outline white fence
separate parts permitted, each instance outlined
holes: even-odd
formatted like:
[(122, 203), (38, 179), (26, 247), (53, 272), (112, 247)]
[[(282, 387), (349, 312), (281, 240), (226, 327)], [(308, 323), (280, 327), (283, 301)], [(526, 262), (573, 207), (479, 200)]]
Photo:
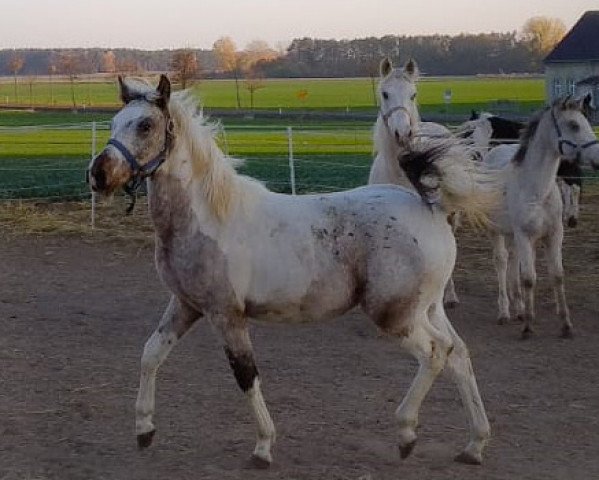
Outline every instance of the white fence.
[[(372, 159), (371, 126), (314, 126), (300, 127), (260, 126), (233, 127), (221, 130), (219, 141), (225, 152), (247, 159), (242, 171), (265, 182), (268, 188), (288, 193), (327, 192), (355, 187), (366, 183)], [(13, 153), (3, 154), (0, 150), (0, 200), (30, 199), (35, 200), (63, 200), (76, 199), (90, 202), (90, 224), (95, 226), (96, 200), (85, 183), (85, 170), (89, 161), (108, 138), (109, 122), (92, 122), (88, 123), (7, 127), (0, 127), (0, 147), (11, 148)]]

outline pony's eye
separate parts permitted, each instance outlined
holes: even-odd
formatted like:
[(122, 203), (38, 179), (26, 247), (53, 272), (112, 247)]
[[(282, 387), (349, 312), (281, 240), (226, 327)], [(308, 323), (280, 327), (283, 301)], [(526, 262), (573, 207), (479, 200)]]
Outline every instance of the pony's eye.
[(387, 92), (383, 91), (382, 94), (383, 97), (386, 101), (388, 98), (389, 97)]
[(411, 100), (414, 101), (416, 99), (417, 93), (415, 93), (411, 96)]
[(149, 119), (144, 119), (144, 120), (140, 122), (138, 126), (138, 130), (142, 133), (147, 133), (152, 129), (153, 125), (151, 120)]
[(576, 132), (577, 132), (580, 130), (580, 126), (577, 122), (572, 120), (573, 121), (568, 122), (568, 127), (571, 131)]

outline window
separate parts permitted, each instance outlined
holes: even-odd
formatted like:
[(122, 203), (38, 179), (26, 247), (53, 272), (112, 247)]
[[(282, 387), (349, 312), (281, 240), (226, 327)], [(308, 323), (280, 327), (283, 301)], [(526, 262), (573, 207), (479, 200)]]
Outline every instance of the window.
[(567, 79), (566, 84), (566, 93), (574, 95), (576, 91), (576, 84), (574, 80), (570, 78), (571, 79)]
[(553, 97), (556, 98), (561, 96), (562, 94), (562, 87), (561, 80), (557, 77), (553, 79)]

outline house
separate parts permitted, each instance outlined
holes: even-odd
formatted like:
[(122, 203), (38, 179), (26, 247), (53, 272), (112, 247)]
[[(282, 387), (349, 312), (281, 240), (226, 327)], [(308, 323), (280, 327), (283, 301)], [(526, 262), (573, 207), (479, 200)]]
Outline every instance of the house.
[[(591, 93), (593, 97), (593, 106), (599, 109), (599, 10), (595, 11), (587, 11), (549, 54), (544, 60), (545, 68), (545, 75), (546, 97), (549, 102), (560, 96), (568, 93), (577, 94)], [(594, 120), (599, 121), (599, 112), (595, 110)]]

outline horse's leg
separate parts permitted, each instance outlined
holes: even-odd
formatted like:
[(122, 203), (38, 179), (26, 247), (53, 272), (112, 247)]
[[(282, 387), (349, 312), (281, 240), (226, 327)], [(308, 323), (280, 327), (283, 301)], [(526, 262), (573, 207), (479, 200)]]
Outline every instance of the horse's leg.
[(490, 427), (478, 389), (467, 346), (454, 329), (440, 304), (436, 303), (431, 309), (430, 316), (431, 322), (450, 337), (454, 347), (448, 357), (447, 365), (459, 391), (466, 411), (470, 427), (470, 441), (462, 453), (455, 458), (456, 461), (471, 464), (480, 464), (482, 460), (482, 452), (490, 436)]
[[(455, 308), (459, 303), (459, 298), (456, 292), (452, 274), (447, 283), (445, 287), (444, 293), (444, 297), (443, 301), (446, 308)], [(448, 221), (451, 227), (453, 233), (455, 237), (455, 235), (460, 224), (460, 218), (458, 212), (454, 212), (448, 216)]]
[(200, 316), (197, 312), (182, 304), (176, 297), (172, 296), (158, 327), (147, 341), (145, 345), (141, 361), (141, 368), (140, 383), (136, 405), (136, 431), (139, 448), (145, 448), (151, 444), (155, 431), (153, 416), (155, 408), (155, 384), (157, 371), (179, 339), (183, 336)]
[(523, 321), (524, 307), (521, 285), (520, 284), (520, 267), (517, 253), (513, 244), (508, 249), (508, 265), (507, 272), (508, 294), (509, 301), (515, 311), (516, 318), (520, 321)]
[(535, 247), (530, 238), (520, 233), (515, 233), (514, 238), (515, 246), (520, 266), (520, 273), (524, 296), (524, 327), (522, 333), (522, 338), (525, 339), (529, 338), (533, 332), (532, 324), (534, 320), (535, 313), (534, 306), (534, 295), (536, 283), (536, 276), (535, 259), (536, 261)]
[(498, 323), (503, 324), (508, 322), (510, 317), (509, 307), (510, 307), (507, 289), (507, 280), (508, 252), (505, 243), (505, 237), (501, 235), (497, 235), (494, 240), (494, 258), (498, 282)]
[(255, 364), (252, 346), (247, 327), (244, 319), (237, 319), (233, 321), (227, 320), (221, 327), (225, 345), (224, 349), (237, 382), (240, 388), (246, 395), (257, 425), (257, 442), (252, 456), (252, 460), (256, 466), (263, 468), (269, 466), (272, 462), (271, 448), (275, 440), (275, 430), (273, 422), (267, 408), (261, 391), (257, 368)]
[(564, 273), (562, 259), (563, 225), (559, 223), (554, 234), (549, 236), (545, 239), (548, 273), (553, 282), (554, 286), (557, 313), (562, 321), (562, 328), (561, 335), (565, 338), (571, 338), (573, 330), (568, 307), (566, 301), (564, 281)]
[(423, 401), (434, 381), (445, 365), (448, 353), (453, 348), (449, 337), (435, 328), (429, 322), (425, 311), (417, 318), (412, 330), (407, 337), (402, 338), (402, 346), (418, 360), (419, 366), (417, 374), (404, 398), (396, 411), (396, 417), (399, 423), (399, 445), (401, 458), (406, 458), (411, 452), (416, 442), (416, 435), (415, 430), (418, 424), (418, 414)]
[(459, 299), (455, 290), (455, 287), (453, 279), (453, 274), (449, 279), (446, 285), (444, 292), (444, 299), (443, 301), (446, 308), (455, 308), (459, 303)]

